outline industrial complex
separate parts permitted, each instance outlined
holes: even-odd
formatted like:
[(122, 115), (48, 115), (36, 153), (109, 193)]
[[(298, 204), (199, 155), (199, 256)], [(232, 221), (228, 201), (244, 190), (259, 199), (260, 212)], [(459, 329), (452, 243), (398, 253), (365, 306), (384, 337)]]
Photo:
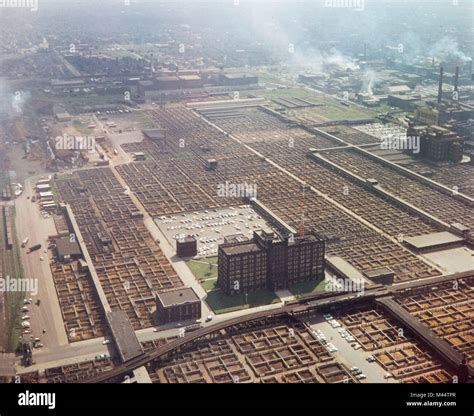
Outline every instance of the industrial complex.
[[(246, 2), (215, 5), (205, 17), (192, 1), (181, 6), (137, 3), (103, 12), (112, 24), (124, 22), (119, 32), (98, 24), (94, 12), (79, 1), (71, 9), (90, 14), (91, 29), (50, 28), (53, 8), (67, 26), (70, 16), (65, 8), (46, 3), (31, 22), (31, 32), (11, 31), (0, 43), (0, 94), (12, 102), (0, 109), (0, 382), (21, 384), (92, 383), (129, 383), (162, 384), (197, 383), (465, 384), (474, 381), (474, 75), (472, 71), (472, 24), (460, 18), (472, 11), (472, 3), (460, 1), (455, 10), (441, 3), (406, 12), (404, 2), (383, 0), (393, 15), (406, 17), (403, 27), (412, 35), (390, 42), (392, 22), (377, 5), (365, 4), (379, 19), (380, 42), (349, 15), (358, 12), (365, 23), (365, 12), (303, 2), (290, 13), (286, 5)], [(341, 36), (334, 28), (322, 35), (307, 20), (309, 16), (355, 28), (351, 36)], [(0, 21), (30, 21), (28, 15), (6, 10)], [(279, 25), (263, 18), (272, 6)], [(260, 29), (248, 17), (251, 11), (262, 18)], [(432, 6), (430, 24), (418, 20)], [(440, 18), (446, 19), (445, 34), (438, 31)], [(144, 27), (133, 26), (138, 15)]]

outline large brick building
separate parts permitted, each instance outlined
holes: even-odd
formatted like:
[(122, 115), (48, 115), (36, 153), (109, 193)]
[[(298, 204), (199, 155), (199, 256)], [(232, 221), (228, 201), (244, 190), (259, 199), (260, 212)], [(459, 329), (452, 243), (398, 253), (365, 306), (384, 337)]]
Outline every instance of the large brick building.
[(312, 280), (320, 280), (324, 278), (324, 262), (325, 246), (324, 241), (313, 234), (309, 234), (302, 237), (283, 237), (260, 230), (253, 233), (253, 239), (248, 241), (226, 243), (219, 246), (218, 259), (218, 286), (227, 294), (248, 293), (263, 289), (276, 290), (284, 289), (297, 283)]
[(165, 324), (175, 322), (194, 320), (201, 318), (201, 302), (198, 296), (192, 288), (180, 288), (161, 293), (156, 295), (157, 317), (159, 324)]

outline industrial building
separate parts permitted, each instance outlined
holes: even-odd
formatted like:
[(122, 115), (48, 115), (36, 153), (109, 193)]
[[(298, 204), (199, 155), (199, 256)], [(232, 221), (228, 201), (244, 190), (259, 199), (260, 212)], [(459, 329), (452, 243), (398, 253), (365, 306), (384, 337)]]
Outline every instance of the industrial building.
[(63, 237), (56, 240), (56, 253), (59, 261), (64, 262), (66, 261), (77, 260), (82, 254), (81, 250), (78, 243), (74, 240), (69, 237)]
[(197, 255), (197, 240), (193, 237), (191, 237), (187, 236), (176, 241), (176, 252), (178, 257), (186, 258), (187, 257), (193, 257)]
[(252, 240), (247, 241), (226, 243), (219, 246), (218, 261), (218, 285), (226, 294), (247, 293), (263, 289), (278, 290), (287, 288), (292, 285), (305, 281), (322, 279), (324, 275), (324, 252), (325, 246), (324, 241), (313, 234), (295, 237), (283, 237), (260, 230), (254, 232)]
[(413, 153), (415, 156), (435, 162), (449, 161), (452, 162), (458, 162), (462, 160), (464, 144), (464, 140), (455, 133), (445, 128), (438, 126), (420, 127), (411, 125), (407, 131), (407, 137), (420, 137), (420, 146), (419, 153)]
[(201, 302), (198, 296), (192, 288), (182, 288), (161, 293), (156, 295), (157, 317), (158, 323), (165, 324), (173, 322), (195, 320), (201, 318)]

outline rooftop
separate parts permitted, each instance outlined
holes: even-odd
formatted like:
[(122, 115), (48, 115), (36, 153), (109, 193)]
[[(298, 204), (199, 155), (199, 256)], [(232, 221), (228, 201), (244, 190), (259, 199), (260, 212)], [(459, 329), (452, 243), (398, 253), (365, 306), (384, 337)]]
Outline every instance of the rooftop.
[(223, 252), (227, 255), (232, 255), (248, 253), (260, 252), (262, 251), (261, 249), (256, 243), (252, 242), (247, 242), (249, 243), (240, 244), (229, 246), (222, 246), (222, 248)]
[(71, 237), (64, 237), (57, 240), (56, 241), (56, 248), (57, 252), (60, 257), (67, 256), (76, 255), (80, 255), (82, 254), (81, 250), (77, 241), (71, 241)]
[(446, 231), (442, 232), (433, 233), (412, 237), (405, 237), (405, 241), (412, 246), (419, 249), (427, 248), (447, 244), (464, 241), (463, 237), (459, 237), (456, 235)]
[(183, 288), (181, 289), (173, 290), (157, 294), (157, 298), (164, 307), (167, 307), (175, 305), (180, 305), (188, 303), (196, 302), (200, 302), (199, 298), (192, 288)]
[(139, 342), (125, 311), (117, 310), (116, 311), (108, 312), (106, 316), (111, 330), (120, 356), (123, 362), (125, 362), (142, 354), (143, 352), (142, 348)]

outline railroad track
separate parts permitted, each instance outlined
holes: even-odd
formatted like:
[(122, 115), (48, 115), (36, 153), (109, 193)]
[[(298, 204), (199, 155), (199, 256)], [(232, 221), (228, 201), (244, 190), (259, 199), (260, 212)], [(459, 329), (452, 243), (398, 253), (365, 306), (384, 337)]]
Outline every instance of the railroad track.
[(104, 382), (122, 377), (154, 360), (161, 358), (167, 354), (210, 334), (244, 323), (266, 319), (289, 316), (290, 317), (304, 315), (321, 308), (334, 306), (336, 303), (372, 300), (381, 297), (391, 295), (402, 291), (464, 278), (474, 274), (466, 272), (431, 279), (406, 283), (389, 288), (379, 286), (366, 290), (362, 297), (360, 293), (326, 294), (317, 294), (284, 304), (281, 308), (257, 312), (221, 322), (195, 331), (161, 346), (153, 351), (139, 356), (119, 366), (112, 370), (83, 381), (85, 383), (99, 383)]

